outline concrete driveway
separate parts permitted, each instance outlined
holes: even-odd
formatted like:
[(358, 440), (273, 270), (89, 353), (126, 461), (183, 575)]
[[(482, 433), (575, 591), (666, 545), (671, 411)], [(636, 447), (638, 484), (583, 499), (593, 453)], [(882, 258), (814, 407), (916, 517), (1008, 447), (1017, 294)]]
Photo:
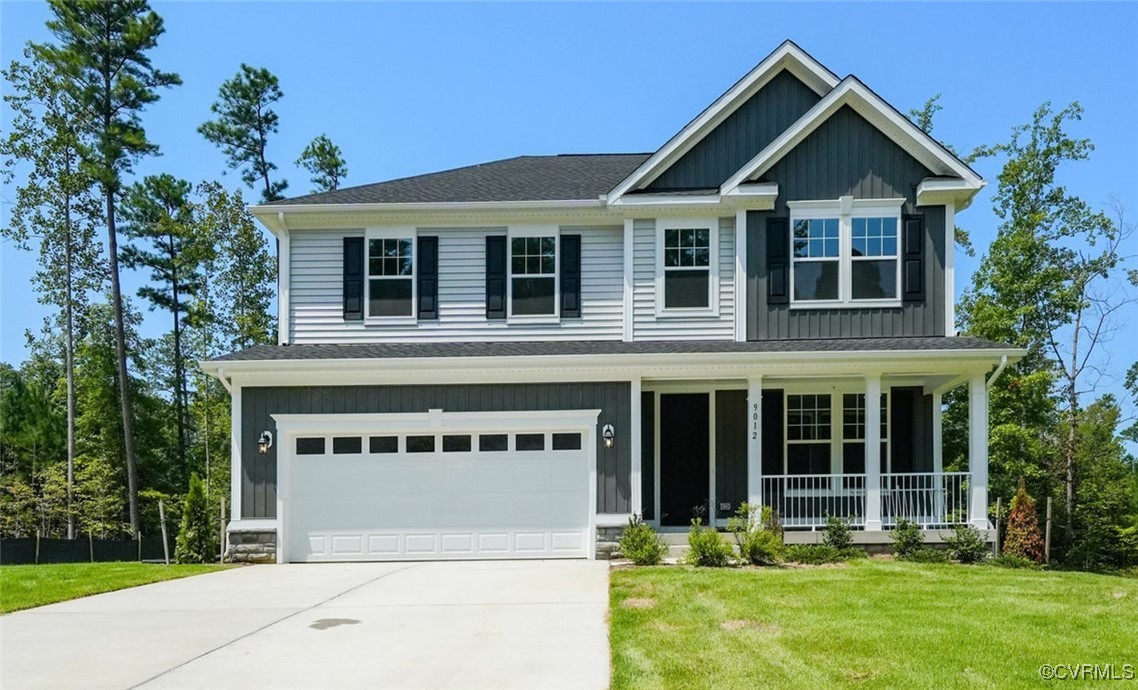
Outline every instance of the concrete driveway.
[(503, 561), (497, 562), (286, 565), (248, 567), (109, 593), (0, 617), (0, 687), (9, 690), (29, 688), (150, 688), (607, 688), (609, 681), (607, 562), (590, 561)]

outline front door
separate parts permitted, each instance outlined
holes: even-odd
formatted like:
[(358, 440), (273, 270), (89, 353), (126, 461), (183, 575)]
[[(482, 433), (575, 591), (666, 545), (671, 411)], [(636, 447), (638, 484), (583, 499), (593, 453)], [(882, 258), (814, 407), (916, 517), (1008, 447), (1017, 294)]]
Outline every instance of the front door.
[(704, 525), (709, 523), (707, 507), (709, 492), (709, 394), (705, 393), (660, 394), (660, 524), (666, 526), (688, 526), (694, 517), (702, 517)]

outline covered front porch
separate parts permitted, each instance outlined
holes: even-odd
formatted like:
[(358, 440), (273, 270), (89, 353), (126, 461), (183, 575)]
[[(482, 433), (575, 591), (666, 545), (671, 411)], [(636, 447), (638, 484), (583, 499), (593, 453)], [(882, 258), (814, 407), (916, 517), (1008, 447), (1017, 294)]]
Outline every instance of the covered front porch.
[[(987, 462), (988, 456), (987, 419), (988, 389), (997, 374), (989, 367), (981, 370), (940, 372), (916, 375), (881, 371), (857, 375), (773, 375), (709, 381), (643, 380), (639, 397), (641, 511), (644, 519), (664, 532), (686, 530), (693, 518), (722, 528), (743, 502), (775, 510), (791, 542), (812, 539), (804, 534), (821, 529), (830, 515), (847, 519), (863, 543), (889, 542), (887, 531), (906, 519), (931, 532), (964, 523), (988, 530)], [(957, 386), (967, 386), (969, 401), (969, 454), (967, 467), (946, 472), (943, 452), (941, 412), (943, 395)]]

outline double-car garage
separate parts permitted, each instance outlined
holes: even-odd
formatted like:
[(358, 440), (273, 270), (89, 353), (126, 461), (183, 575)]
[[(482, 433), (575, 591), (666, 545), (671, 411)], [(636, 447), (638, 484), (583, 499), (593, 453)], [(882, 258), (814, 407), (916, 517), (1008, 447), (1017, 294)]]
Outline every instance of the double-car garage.
[(524, 558), (585, 558), (592, 552), (596, 495), (596, 427), (599, 410), (521, 411), (491, 413), (432, 410), (425, 413), (363, 414), (276, 414), (278, 469), (277, 513), (279, 524), (278, 560), (285, 562)]

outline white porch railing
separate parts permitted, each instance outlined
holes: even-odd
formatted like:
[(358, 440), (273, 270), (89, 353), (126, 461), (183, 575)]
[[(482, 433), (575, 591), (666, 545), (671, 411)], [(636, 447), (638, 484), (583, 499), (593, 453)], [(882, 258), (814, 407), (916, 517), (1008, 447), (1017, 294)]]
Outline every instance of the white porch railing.
[(968, 481), (970, 476), (969, 472), (945, 472), (941, 473), (894, 473), (881, 475), (882, 509), (882, 525), (888, 527), (895, 526), (900, 519), (912, 521), (925, 529), (967, 523), (969, 519)]
[(880, 515), (867, 515), (867, 507), (875, 503), (866, 501), (867, 491), (866, 474), (798, 475), (762, 476), (762, 503), (778, 511), (783, 526), (792, 529), (816, 529), (824, 526), (827, 516), (837, 516), (848, 520), (853, 527), (864, 527), (867, 522), (893, 528), (901, 518), (913, 521), (923, 528), (933, 528), (965, 523), (969, 520), (969, 472), (892, 473), (880, 475), (879, 486), (867, 490), (879, 492)]
[(852, 525), (864, 526), (866, 481), (865, 474), (843, 474), (839, 475), (783, 475), (762, 477), (763, 503), (777, 511), (784, 527), (789, 528), (816, 528), (824, 525), (827, 517), (832, 515), (848, 519)]

